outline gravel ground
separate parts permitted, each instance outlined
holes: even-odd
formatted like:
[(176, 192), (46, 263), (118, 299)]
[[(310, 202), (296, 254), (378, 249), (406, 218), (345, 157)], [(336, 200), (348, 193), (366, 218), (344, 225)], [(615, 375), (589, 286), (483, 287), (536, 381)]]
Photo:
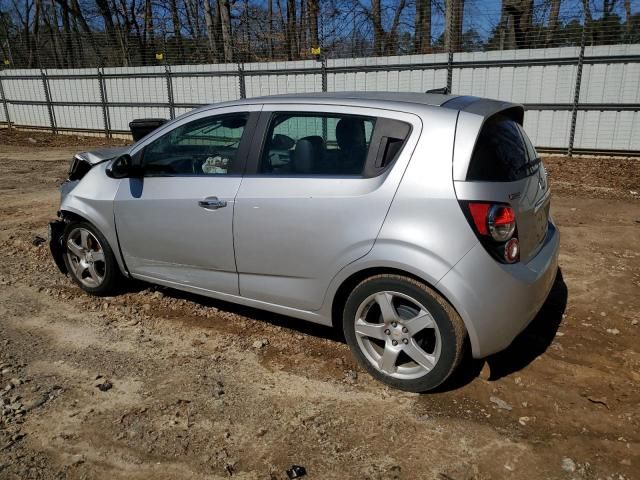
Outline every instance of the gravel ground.
[(554, 192), (552, 212), (562, 232), (561, 272), (550, 297), (537, 318), (507, 351), (483, 361), (466, 361), (460, 374), (435, 394), (413, 395), (385, 388), (356, 366), (343, 342), (336, 332), (300, 321), (145, 284), (133, 284), (120, 296), (100, 299), (87, 296), (56, 270), (44, 245), (33, 245), (35, 236), (46, 236), (46, 221), (55, 215), (59, 185), (74, 151), (120, 141), (0, 132), (0, 479), (106, 478), (151, 479), (204, 478), (287, 479), (286, 471), (294, 464), (305, 466), (308, 479), (352, 478), (367, 479), (627, 479), (640, 478), (640, 351), (640, 168), (636, 160), (552, 157), (545, 159)]

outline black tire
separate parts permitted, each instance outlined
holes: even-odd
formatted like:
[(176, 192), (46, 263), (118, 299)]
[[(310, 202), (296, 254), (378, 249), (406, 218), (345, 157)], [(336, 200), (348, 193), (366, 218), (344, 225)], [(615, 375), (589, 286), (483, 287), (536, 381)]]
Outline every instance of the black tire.
[[(66, 225), (63, 236), (63, 246), (64, 250), (63, 257), (68, 273), (72, 280), (86, 292), (92, 295), (99, 296), (107, 296), (112, 295), (117, 292), (122, 281), (123, 277), (120, 271), (114, 254), (107, 240), (98, 229), (88, 222), (84, 221), (72, 222)], [(68, 245), (69, 239), (76, 236), (79, 229), (83, 229), (91, 233), (98, 242), (99, 250), (95, 245), (95, 241), (91, 241), (91, 248), (97, 251), (96, 253), (102, 252), (104, 257), (104, 261), (95, 261), (95, 268), (100, 274), (101, 281), (94, 285), (88, 284), (87, 279), (81, 280), (76, 273), (76, 268), (77, 262), (69, 257), (75, 257)]]
[[(373, 377), (386, 384), (398, 389), (411, 392), (425, 392), (436, 388), (448, 379), (462, 361), (467, 333), (461, 318), (451, 305), (439, 294), (424, 284), (411, 278), (393, 274), (384, 274), (371, 277), (363, 281), (354, 288), (347, 300), (343, 314), (344, 335), (350, 348), (360, 365), (368, 371)], [(356, 316), (363, 305), (368, 305), (372, 296), (382, 292), (395, 292), (408, 297), (428, 311), (437, 328), (429, 327), (432, 331), (432, 338), (438, 335), (440, 339), (438, 351), (439, 355), (432, 369), (422, 374), (419, 364), (415, 364), (416, 373), (411, 373), (417, 378), (396, 378), (398, 365), (394, 364), (404, 359), (409, 362), (414, 360), (402, 353), (393, 362), (392, 373), (385, 373), (373, 365), (371, 356), (385, 350), (393, 338), (398, 338), (395, 344), (414, 341), (420, 333), (414, 337), (410, 332), (405, 335), (411, 338), (402, 338), (400, 332), (393, 328), (390, 336), (374, 340), (367, 338), (369, 347), (361, 347), (357, 339), (363, 336), (356, 334)], [(391, 295), (393, 310), (396, 314), (410, 307), (397, 306), (397, 301), (411, 303), (408, 299)], [(379, 322), (384, 323), (382, 311), (369, 308), (366, 312)], [(363, 348), (373, 348), (374, 354), (365, 352)], [(389, 329), (385, 328), (384, 335), (389, 335)], [(397, 347), (391, 347), (396, 349), (403, 348), (402, 344)], [(430, 353), (425, 345), (425, 353)], [(411, 367), (414, 363), (405, 363)], [(383, 325), (373, 323), (377, 327)], [(435, 346), (436, 340), (431, 340)], [(400, 319), (401, 324), (406, 320)], [(425, 342), (424, 338), (418, 341)]]

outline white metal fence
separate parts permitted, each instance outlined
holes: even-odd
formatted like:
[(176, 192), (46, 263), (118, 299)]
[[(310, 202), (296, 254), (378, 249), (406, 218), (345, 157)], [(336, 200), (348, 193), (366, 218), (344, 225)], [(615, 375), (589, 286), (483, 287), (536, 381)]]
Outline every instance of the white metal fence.
[(107, 136), (128, 131), (128, 122), (135, 118), (151, 117), (172, 118), (200, 105), (234, 99), (276, 94), (327, 91), (409, 91), (420, 92), (449, 85), (453, 94), (475, 95), (522, 103), (526, 107), (525, 126), (537, 147), (550, 150), (634, 154), (640, 154), (640, 44), (480, 52), (472, 53), (440, 54), (283, 62), (115, 68), (59, 70), (6, 70), (0, 73), (0, 122), (24, 128), (44, 128), (56, 132), (66, 131), (103, 133)]

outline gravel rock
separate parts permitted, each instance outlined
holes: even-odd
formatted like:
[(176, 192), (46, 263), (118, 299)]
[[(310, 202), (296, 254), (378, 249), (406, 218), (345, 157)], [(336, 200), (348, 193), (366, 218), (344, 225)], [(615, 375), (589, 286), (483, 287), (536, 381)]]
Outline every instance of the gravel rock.
[(220, 381), (216, 382), (213, 388), (213, 396), (217, 398), (221, 397), (225, 393), (224, 389), (224, 385)]
[(253, 343), (252, 346), (255, 349), (260, 349), (267, 345), (269, 343), (267, 339), (261, 339), (263, 340), (258, 340)]
[(576, 471), (576, 465), (574, 461), (570, 458), (568, 457), (564, 457), (561, 462), (561, 465), (562, 469), (566, 471), (571, 473)]
[(512, 406), (510, 404), (503, 400), (497, 397), (493, 396), (491, 396), (489, 400), (496, 405), (498, 409), (511, 410), (512, 410)]
[(100, 391), (105, 392), (109, 390), (113, 387), (113, 385), (109, 380), (105, 379), (102, 379), (94, 385), (100, 390)]

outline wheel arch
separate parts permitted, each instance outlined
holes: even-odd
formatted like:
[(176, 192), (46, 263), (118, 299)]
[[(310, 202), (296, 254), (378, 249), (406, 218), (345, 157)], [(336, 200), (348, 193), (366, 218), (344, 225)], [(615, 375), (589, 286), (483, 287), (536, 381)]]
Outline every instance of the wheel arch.
[(103, 228), (90, 218), (77, 211), (67, 208), (62, 208), (59, 212), (59, 216), (66, 222), (86, 222), (90, 224), (99, 231), (105, 238), (109, 244), (109, 246), (114, 253), (120, 272), (126, 277), (130, 277), (130, 275), (122, 257), (119, 242), (117, 234), (114, 230), (113, 236), (106, 233), (104, 228)]
[(341, 329), (341, 318), (348, 296), (358, 284), (366, 279), (377, 275), (386, 274), (393, 274), (413, 279), (424, 284), (437, 293), (460, 315), (452, 302), (431, 282), (407, 270), (395, 267), (388, 267), (382, 266), (380, 267), (370, 267), (359, 270), (353, 273), (344, 280), (336, 290), (332, 298), (331, 313), (331, 323), (334, 328)]

